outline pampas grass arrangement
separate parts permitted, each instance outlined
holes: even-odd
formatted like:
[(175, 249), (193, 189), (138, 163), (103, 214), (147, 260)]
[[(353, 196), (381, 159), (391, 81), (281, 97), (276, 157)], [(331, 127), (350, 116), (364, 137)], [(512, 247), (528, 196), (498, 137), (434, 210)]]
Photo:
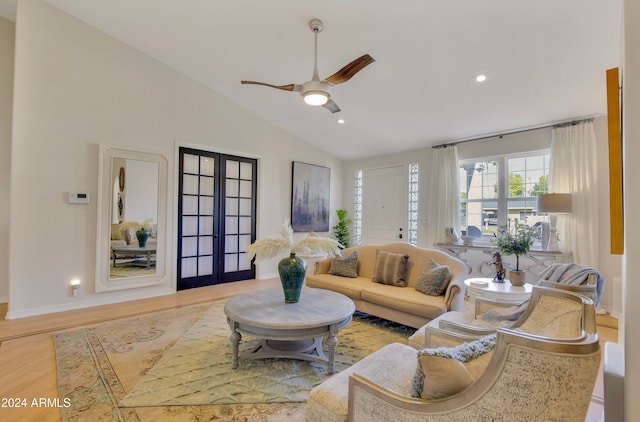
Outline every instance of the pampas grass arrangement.
[(250, 260), (255, 256), (257, 260), (264, 260), (291, 253), (303, 255), (312, 255), (329, 254), (338, 255), (340, 252), (339, 244), (336, 240), (327, 238), (320, 237), (314, 232), (307, 233), (303, 238), (296, 242), (293, 239), (293, 231), (288, 219), (286, 219), (281, 230), (278, 234), (269, 236), (265, 238), (257, 240), (247, 248), (247, 254)]

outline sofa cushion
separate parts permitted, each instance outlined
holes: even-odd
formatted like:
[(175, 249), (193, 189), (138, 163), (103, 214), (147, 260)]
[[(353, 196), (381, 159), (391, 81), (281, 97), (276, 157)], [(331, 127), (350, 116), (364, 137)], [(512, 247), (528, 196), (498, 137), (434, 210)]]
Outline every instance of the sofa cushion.
[(425, 295), (410, 287), (400, 288), (394, 286), (378, 284), (369, 282), (364, 288), (361, 293), (362, 300), (402, 312), (417, 315), (428, 319), (432, 319), (448, 311), (447, 307), (441, 296), (431, 296)]
[(364, 288), (372, 284), (369, 278), (360, 277), (345, 279), (345, 277), (327, 274), (318, 274), (306, 277), (306, 286), (312, 288), (321, 288), (331, 290), (342, 294), (354, 300), (361, 300), (361, 293)]
[(471, 342), (465, 343), (452, 348), (446, 348), (424, 349), (417, 352), (418, 360), (417, 368), (412, 381), (410, 394), (412, 397), (433, 400), (451, 396), (462, 391), (478, 379), (486, 368), (491, 358), (492, 352), (495, 347), (496, 335), (492, 334)]
[(450, 267), (444, 265), (440, 265), (432, 258), (429, 263), (425, 265), (416, 281), (415, 289), (425, 294), (433, 296), (438, 296), (444, 293), (452, 275)]
[(358, 252), (359, 251), (355, 250), (345, 257), (337, 257), (332, 259), (329, 274), (345, 277), (355, 278), (358, 277), (357, 269), (358, 263)]
[(405, 287), (407, 284), (407, 263), (410, 255), (405, 254), (396, 254), (378, 250), (376, 253), (376, 259), (374, 273), (373, 282), (401, 287)]

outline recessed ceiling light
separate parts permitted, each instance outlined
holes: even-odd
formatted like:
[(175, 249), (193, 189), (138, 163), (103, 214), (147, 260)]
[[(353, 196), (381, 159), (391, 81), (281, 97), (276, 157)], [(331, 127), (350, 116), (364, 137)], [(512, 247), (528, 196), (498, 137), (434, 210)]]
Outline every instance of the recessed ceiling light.
[(483, 82), (487, 79), (486, 75), (481, 74), (477, 76), (476, 77), (476, 81), (479, 82)]
[(343, 119), (339, 119), (336, 121), (340, 124), (344, 124), (345, 122), (345, 120)]

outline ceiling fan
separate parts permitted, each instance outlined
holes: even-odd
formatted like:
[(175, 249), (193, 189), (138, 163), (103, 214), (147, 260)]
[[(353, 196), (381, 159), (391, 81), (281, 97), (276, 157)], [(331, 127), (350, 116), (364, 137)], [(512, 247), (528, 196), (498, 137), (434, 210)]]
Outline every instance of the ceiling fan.
[(312, 79), (302, 84), (291, 84), (280, 86), (259, 82), (242, 80), (240, 84), (246, 84), (261, 85), (287, 91), (299, 92), (307, 104), (316, 106), (320, 105), (326, 108), (333, 113), (339, 112), (340, 108), (331, 98), (331, 87), (338, 84), (346, 82), (357, 73), (367, 66), (375, 61), (368, 53), (354, 60), (332, 75), (323, 80), (319, 79), (317, 67), (317, 34), (323, 30), (323, 23), (318, 19), (312, 19), (309, 23), (310, 28), (314, 35), (314, 66)]

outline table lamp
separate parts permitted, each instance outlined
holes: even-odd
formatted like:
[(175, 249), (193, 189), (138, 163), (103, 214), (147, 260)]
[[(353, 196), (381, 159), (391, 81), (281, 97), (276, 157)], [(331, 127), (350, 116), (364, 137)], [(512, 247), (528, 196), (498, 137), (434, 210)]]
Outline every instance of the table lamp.
[(555, 251), (559, 250), (556, 223), (557, 225), (557, 214), (570, 214), (572, 211), (572, 199), (571, 194), (565, 193), (540, 194), (537, 199), (537, 209), (538, 213), (548, 213), (550, 218), (550, 232), (549, 241), (545, 249), (548, 250)]

